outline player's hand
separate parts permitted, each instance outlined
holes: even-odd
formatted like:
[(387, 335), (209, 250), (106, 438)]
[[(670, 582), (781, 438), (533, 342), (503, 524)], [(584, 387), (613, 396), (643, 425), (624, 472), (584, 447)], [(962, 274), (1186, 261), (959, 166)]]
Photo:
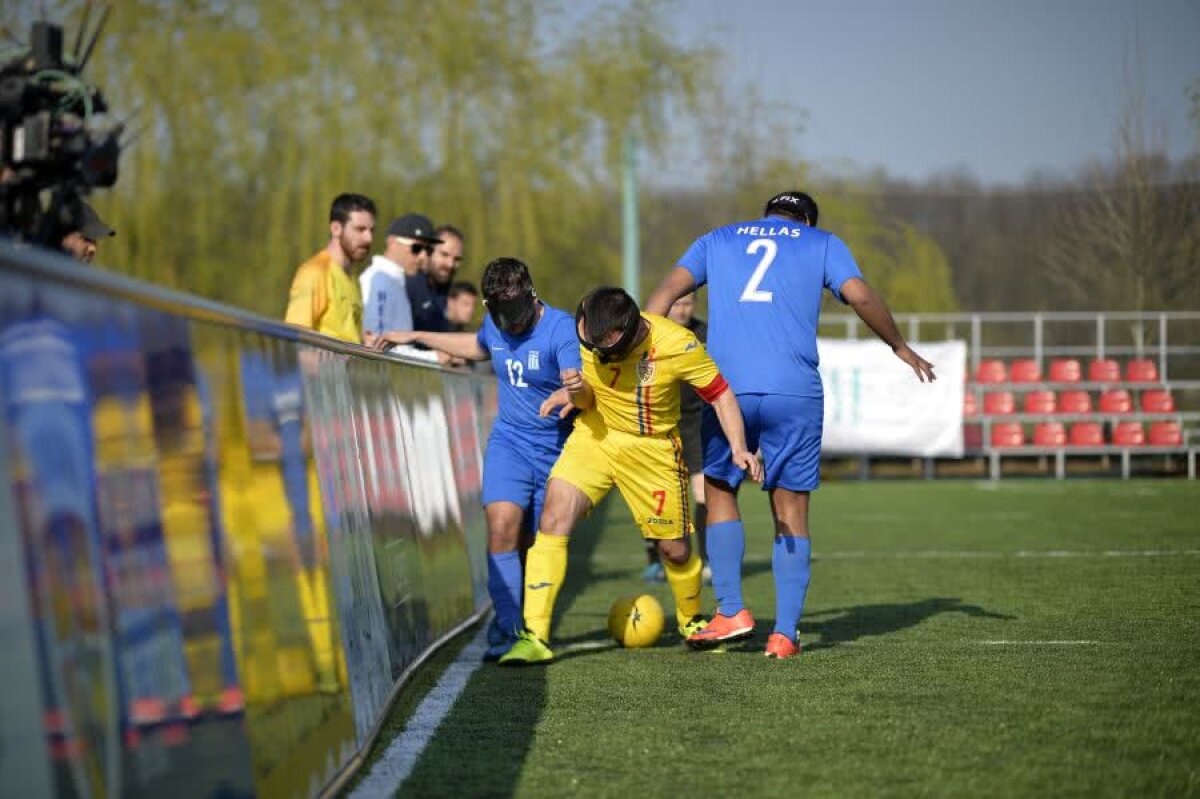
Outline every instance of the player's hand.
[(582, 390), (585, 384), (581, 371), (576, 369), (568, 369), (561, 372), (560, 376), (563, 384), (563, 388), (572, 393)]
[(385, 350), (394, 345), (404, 345), (411, 344), (416, 341), (418, 333), (412, 331), (387, 331), (374, 338), (373, 342), (370, 346), (375, 349), (381, 350)]
[(910, 366), (921, 382), (933, 382), (937, 379), (934, 373), (934, 365), (922, 358), (910, 348), (907, 344), (903, 344), (895, 350), (896, 356)]
[(553, 413), (558, 409), (558, 417), (561, 419), (566, 418), (575, 408), (574, 404), (570, 401), (568, 390), (564, 387), (556, 390), (544, 400), (539, 409), (539, 417), (546, 417)]
[(732, 453), (732, 459), (734, 464), (739, 468), (748, 472), (749, 477), (755, 482), (761, 482), (763, 474), (762, 470), (762, 466), (755, 454), (743, 450)]

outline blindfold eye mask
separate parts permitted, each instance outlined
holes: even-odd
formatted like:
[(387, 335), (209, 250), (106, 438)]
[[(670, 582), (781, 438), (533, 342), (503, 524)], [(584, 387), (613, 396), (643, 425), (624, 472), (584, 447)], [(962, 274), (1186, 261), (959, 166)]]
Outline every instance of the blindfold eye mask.
[[(621, 360), (626, 357), (632, 348), (639, 330), (641, 318), (640, 314), (633, 314), (625, 323), (618, 340), (611, 344), (606, 346), (595, 344), (582, 335), (579, 336), (581, 345), (590, 352), (595, 352), (602, 364)], [(582, 327), (586, 330), (586, 324), (580, 325), (583, 320), (582, 306), (577, 313), (577, 331)]]
[(532, 290), (527, 290), (512, 297), (507, 298), (495, 297), (486, 299), (485, 303), (492, 318), (496, 325), (503, 330), (510, 332), (522, 332), (528, 328), (536, 312), (536, 293)]

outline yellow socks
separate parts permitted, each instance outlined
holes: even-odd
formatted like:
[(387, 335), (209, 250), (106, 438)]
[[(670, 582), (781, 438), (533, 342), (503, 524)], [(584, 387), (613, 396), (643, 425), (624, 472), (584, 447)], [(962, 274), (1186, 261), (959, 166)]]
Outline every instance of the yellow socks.
[[(539, 532), (533, 545), (527, 553), (525, 572), (524, 603), (524, 623), (541, 641), (548, 641), (554, 604), (567, 570), (567, 558), (568, 536), (551, 535)], [(696, 573), (699, 587), (699, 564)]]
[(662, 558), (665, 574), (673, 594), (676, 607), (676, 614), (679, 625), (683, 626), (695, 616), (701, 614), (702, 570), (702, 562), (693, 546), (688, 560), (684, 564), (676, 565), (666, 558)]

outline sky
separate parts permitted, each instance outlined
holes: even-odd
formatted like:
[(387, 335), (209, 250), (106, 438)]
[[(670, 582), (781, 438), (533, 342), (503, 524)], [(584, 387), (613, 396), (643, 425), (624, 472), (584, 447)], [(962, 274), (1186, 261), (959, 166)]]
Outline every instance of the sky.
[(963, 166), (989, 184), (1016, 184), (1036, 170), (1069, 175), (1085, 161), (1110, 155), (1128, 76), (1140, 73), (1151, 123), (1164, 131), (1169, 152), (1176, 158), (1200, 147), (1195, 125), (1189, 118), (1188, 86), (1200, 78), (1200, 0), (1019, 0), (1004, 3), (975, 0), (847, 0), (823, 3), (794, 0), (680, 0), (672, 21), (682, 42), (709, 41), (722, 52), (726, 86), (735, 91), (752, 84), (767, 98), (803, 110), (805, 129), (797, 146), (801, 156), (833, 173), (882, 167), (894, 176), (918, 180)]

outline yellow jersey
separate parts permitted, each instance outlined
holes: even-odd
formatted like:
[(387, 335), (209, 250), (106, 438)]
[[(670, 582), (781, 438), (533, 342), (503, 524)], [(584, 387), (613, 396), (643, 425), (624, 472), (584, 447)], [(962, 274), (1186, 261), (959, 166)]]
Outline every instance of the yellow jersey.
[(308, 260), (298, 268), (291, 287), (285, 321), (352, 343), (362, 343), (362, 327), (363, 305), (359, 283), (334, 261), (328, 252), (323, 250)]
[(642, 317), (649, 325), (648, 335), (621, 361), (601, 363), (597, 354), (581, 347), (583, 377), (595, 393), (595, 406), (584, 414), (598, 414), (608, 429), (639, 435), (663, 435), (673, 430), (678, 423), (680, 414), (679, 382), (687, 382), (707, 403), (714, 400), (728, 387), (715, 364), (693, 332), (662, 316), (644, 313)]

